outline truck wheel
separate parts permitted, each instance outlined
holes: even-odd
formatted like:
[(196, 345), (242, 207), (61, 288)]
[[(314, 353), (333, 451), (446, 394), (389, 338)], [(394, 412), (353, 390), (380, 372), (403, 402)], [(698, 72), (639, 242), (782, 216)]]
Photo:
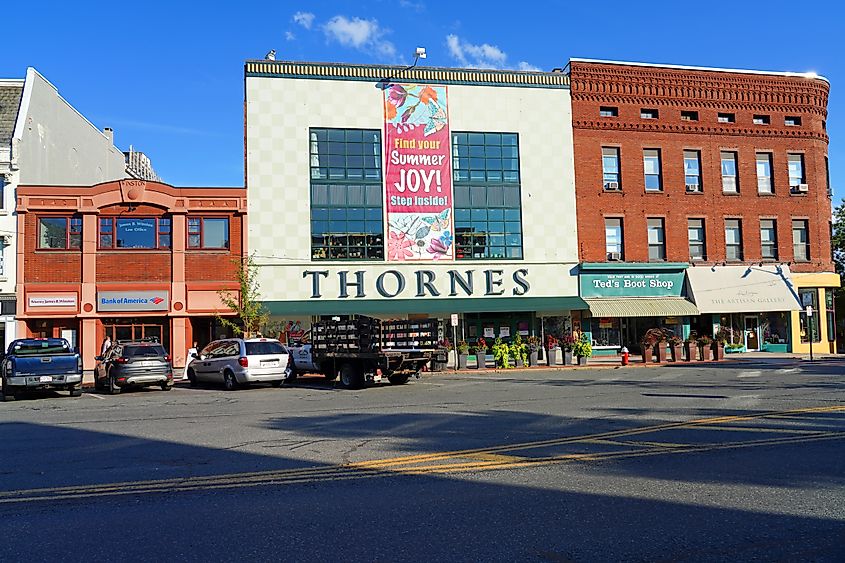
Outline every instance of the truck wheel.
[(8, 388), (4, 381), (2, 385), (2, 398), (4, 402), (14, 401), (16, 398), (15, 392)]
[(69, 389), (70, 397), (78, 397), (82, 396), (82, 387), (80, 386), (78, 387), (70, 387)]
[(116, 395), (121, 393), (121, 389), (116, 383), (115, 378), (109, 375), (108, 382), (108, 391), (110, 395)]
[(359, 389), (363, 384), (363, 375), (358, 367), (352, 364), (346, 363), (348, 364), (343, 364), (340, 370), (340, 384), (345, 389)]
[(94, 378), (94, 387), (95, 391), (101, 391), (103, 390), (103, 386), (100, 380), (95, 371)]
[(393, 385), (400, 385), (404, 384), (408, 382), (410, 376), (407, 374), (403, 374), (399, 375), (394, 375), (388, 376), (389, 382)]
[(229, 391), (236, 390), (238, 387), (238, 383), (236, 378), (233, 372), (229, 370), (224, 371), (224, 385), (225, 389)]

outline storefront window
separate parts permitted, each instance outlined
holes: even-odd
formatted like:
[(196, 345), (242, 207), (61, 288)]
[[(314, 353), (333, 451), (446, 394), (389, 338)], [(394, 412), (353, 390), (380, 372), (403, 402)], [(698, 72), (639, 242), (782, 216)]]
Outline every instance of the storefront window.
[(827, 332), (827, 337), (828, 341), (836, 341), (835, 319), (834, 310), (835, 312), (834, 295), (832, 288), (826, 288), (825, 291), (826, 318)]
[(312, 260), (384, 260), (382, 185), (381, 133), (377, 130), (345, 129), (322, 129), (312, 128), (310, 132), (311, 200), (311, 238)]
[(593, 346), (614, 346), (618, 347), (622, 345), (620, 318), (599, 318), (595, 317), (589, 320), (589, 325), (592, 336)]
[(787, 313), (783, 312), (767, 313), (762, 315), (762, 322), (761, 326), (763, 341), (768, 344), (786, 344), (788, 341), (788, 320)]
[[(815, 287), (811, 289), (799, 289), (799, 297), (803, 309), (800, 313), (800, 325), (801, 343), (809, 343), (810, 325), (812, 329), (813, 342), (820, 342), (820, 333), (819, 326), (820, 312), (818, 306), (818, 291)], [(809, 324), (808, 317), (805, 309), (810, 305), (813, 309), (813, 315)]]
[(523, 258), (522, 245), (521, 205), (518, 134), (512, 133), (469, 133), (455, 132), (452, 137), (454, 189), (456, 259), (519, 259)]
[(744, 323), (744, 319), (745, 315), (741, 314), (725, 314), (720, 316), (720, 324), (721, 330), (727, 334), (728, 339), (727, 344), (731, 344), (744, 345), (744, 332), (745, 328)]

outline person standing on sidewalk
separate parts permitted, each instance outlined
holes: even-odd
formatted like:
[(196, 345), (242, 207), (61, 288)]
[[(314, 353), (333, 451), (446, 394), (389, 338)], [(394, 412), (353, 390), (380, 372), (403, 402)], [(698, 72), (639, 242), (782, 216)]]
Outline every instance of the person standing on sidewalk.
[(193, 355), (198, 353), (197, 347), (198, 347), (197, 342), (193, 342), (192, 347), (187, 350), (186, 360), (182, 380), (188, 380), (188, 368), (191, 362), (195, 359)]

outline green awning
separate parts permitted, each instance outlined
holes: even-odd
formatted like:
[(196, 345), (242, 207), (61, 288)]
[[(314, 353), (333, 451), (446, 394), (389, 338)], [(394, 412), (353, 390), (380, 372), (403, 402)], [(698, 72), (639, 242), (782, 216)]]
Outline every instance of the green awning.
[(266, 301), (262, 303), (273, 316), (349, 315), (354, 314), (370, 315), (381, 314), (438, 314), (486, 312), (518, 312), (587, 310), (587, 304), (579, 296), (570, 297), (510, 297), (488, 298), (453, 298), (387, 299), (378, 300), (353, 298), (337, 300)]
[(662, 297), (658, 298), (588, 298), (584, 300), (587, 304), (593, 317), (660, 317), (683, 316), (698, 316), (699, 312), (696, 306), (685, 298), (671, 297)]

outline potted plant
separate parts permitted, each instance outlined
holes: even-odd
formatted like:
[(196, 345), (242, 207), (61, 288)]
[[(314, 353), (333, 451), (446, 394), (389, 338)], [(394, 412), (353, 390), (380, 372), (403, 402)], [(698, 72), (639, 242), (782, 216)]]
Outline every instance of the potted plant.
[(667, 363), (667, 338), (664, 332), (661, 330), (659, 335), (656, 339), (655, 346), (656, 354), (658, 363)]
[(669, 347), (671, 352), (672, 362), (679, 362), (683, 361), (683, 340), (679, 337), (673, 334), (668, 340)]
[(563, 365), (573, 365), (573, 348), (576, 340), (570, 333), (566, 333), (560, 340), (560, 345), (562, 349), (563, 353)]
[(709, 361), (711, 358), (711, 351), (712, 339), (706, 335), (703, 335), (697, 339), (697, 341), (699, 356), (698, 356), (700, 361)]
[(550, 366), (555, 365), (559, 365), (561, 359), (560, 354), (561, 351), (558, 339), (552, 335), (547, 335), (547, 365)]
[(573, 353), (578, 359), (578, 365), (582, 366), (587, 365), (588, 358), (592, 356), (592, 348), (590, 340), (587, 336), (582, 334), (580, 338), (575, 341), (573, 345)]
[(514, 361), (516, 367), (524, 367), (528, 362), (527, 346), (523, 340), (521, 335), (517, 334), (510, 345), (509, 355)]
[(541, 341), (539, 337), (535, 336), (530, 336), (527, 340), (529, 366), (534, 367), (539, 366), (539, 352), (541, 345)]
[(481, 369), (486, 368), (486, 356), (488, 347), (485, 339), (480, 337), (477, 341), (475, 348), (476, 362), (476, 368)]
[(684, 340), (684, 351), (686, 360), (691, 362), (696, 361), (697, 357), (697, 338), (695, 332), (691, 332), (689, 336)]
[(713, 359), (717, 361), (724, 360), (725, 349), (725, 345), (728, 339), (729, 335), (724, 329), (720, 329), (715, 335), (711, 346), (713, 355)]
[(495, 363), (497, 368), (508, 369), (511, 367), (509, 355), (509, 346), (505, 343), (502, 342), (501, 338), (496, 338), (492, 350)]
[(447, 368), (449, 358), (449, 354), (451, 349), (451, 344), (448, 338), (439, 341), (434, 357), (431, 362), (431, 369), (436, 372), (443, 371)]
[(458, 360), (457, 367), (459, 370), (463, 370), (467, 369), (467, 363), (469, 352), (469, 346), (467, 342), (463, 340), (460, 340), (457, 346), (457, 350), (458, 354), (457, 359)]
[(725, 347), (725, 353), (739, 353), (746, 351), (745, 345), (737, 343), (735, 344), (727, 344)]

